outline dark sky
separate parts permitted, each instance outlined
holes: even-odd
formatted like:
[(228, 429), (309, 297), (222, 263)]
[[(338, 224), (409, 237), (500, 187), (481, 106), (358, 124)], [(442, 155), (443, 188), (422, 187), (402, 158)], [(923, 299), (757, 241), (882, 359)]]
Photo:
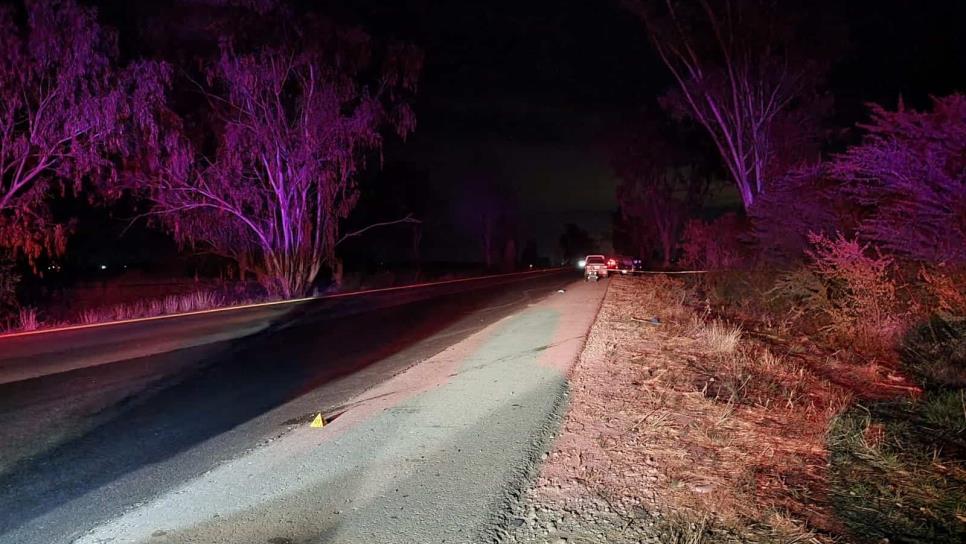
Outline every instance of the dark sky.
[[(572, 219), (601, 234), (609, 227), (609, 213), (615, 208), (614, 185), (604, 144), (609, 132), (637, 110), (657, 110), (656, 98), (670, 83), (669, 75), (652, 52), (639, 21), (620, 7), (619, 0), (530, 0), (508, 1), (352, 0), (350, 9), (331, 1), (331, 14), (366, 26), (378, 36), (403, 38), (423, 46), (427, 60), (419, 102), (420, 126), (414, 138), (397, 155), (425, 166), (435, 185), (458, 187), (461, 179), (471, 174), (481, 158), (498, 163), (502, 174), (516, 187), (523, 215), (543, 248), (553, 244), (563, 222)], [(926, 106), (929, 95), (966, 89), (966, 50), (962, 26), (966, 19), (966, 2), (933, 0), (837, 1), (819, 0), (804, 3), (805, 9), (822, 10), (830, 24), (842, 25), (844, 32), (833, 33), (842, 42), (827, 83), (836, 103), (832, 124), (846, 130), (864, 118), (866, 101), (878, 101), (893, 105), (901, 93), (909, 106)]]
[(336, 16), (363, 24), (376, 35), (403, 39), (420, 45), (426, 53), (426, 66), (417, 104), (419, 126), (414, 137), (393, 155), (426, 168), (432, 184), (458, 200), (462, 183), (473, 176), (497, 176), (510, 186), (520, 207), (517, 211), (526, 237), (535, 239), (544, 254), (555, 250), (564, 223), (572, 220), (605, 237), (615, 205), (616, 181), (611, 173), (604, 141), (607, 129), (667, 85), (666, 73), (659, 71), (638, 22), (613, 2), (488, 1), (446, 2), (423, 0), (388, 2), (361, 0), (344, 9), (334, 2)]
[[(416, 133), (404, 144), (387, 148), (386, 176), (423, 176), (436, 193), (438, 205), (454, 207), (464, 185), (474, 177), (498, 177), (514, 191), (525, 236), (535, 238), (544, 254), (556, 249), (556, 240), (565, 221), (577, 221), (595, 233), (604, 235), (616, 204), (614, 193), (616, 182), (610, 170), (605, 142), (614, 129), (642, 109), (657, 111), (656, 97), (670, 84), (669, 76), (650, 48), (641, 24), (620, 6), (619, 0), (302, 0), (297, 9), (319, 11), (343, 23), (360, 25), (379, 39), (401, 39), (422, 47), (427, 59), (416, 107), (419, 123)], [(847, 130), (863, 118), (867, 100), (893, 104), (901, 93), (909, 106), (926, 106), (929, 95), (966, 90), (966, 47), (961, 26), (966, 19), (966, 0), (801, 1), (805, 9), (817, 10), (845, 27), (827, 86), (835, 98), (834, 126)], [(132, 9), (126, 0), (104, 0), (123, 32), (131, 32)], [(438, 246), (454, 245), (454, 240), (440, 240)]]

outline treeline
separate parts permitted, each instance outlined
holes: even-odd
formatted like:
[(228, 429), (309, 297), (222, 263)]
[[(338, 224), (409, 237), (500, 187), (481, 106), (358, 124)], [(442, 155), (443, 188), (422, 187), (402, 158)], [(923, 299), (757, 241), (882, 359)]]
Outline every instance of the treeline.
[(274, 1), (184, 1), (140, 21), (136, 40), (125, 40), (94, 8), (72, 0), (32, 0), (0, 7), (0, 189), (0, 302), (12, 306), (13, 259), (31, 263), (66, 252), (73, 225), (52, 213), (52, 203), (68, 195), (98, 206), (124, 198), (133, 203), (136, 217), (168, 232), (181, 243), (234, 261), (240, 276), (255, 277), (269, 293), (288, 297), (304, 293), (323, 269), (339, 270), (334, 248), (348, 235), (339, 227), (359, 201), (358, 175), (375, 164), (387, 136), (406, 137), (416, 126), (411, 104), (422, 62), (420, 51), (406, 44), (378, 42), (359, 28), (346, 28)]

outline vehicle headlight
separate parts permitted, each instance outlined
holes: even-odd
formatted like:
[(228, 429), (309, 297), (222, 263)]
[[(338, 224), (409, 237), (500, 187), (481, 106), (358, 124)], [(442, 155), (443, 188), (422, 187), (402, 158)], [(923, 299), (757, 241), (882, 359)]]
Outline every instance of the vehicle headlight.
[(585, 268), (586, 265), (586, 261), (582, 259), (577, 262), (578, 269), (579, 268)]

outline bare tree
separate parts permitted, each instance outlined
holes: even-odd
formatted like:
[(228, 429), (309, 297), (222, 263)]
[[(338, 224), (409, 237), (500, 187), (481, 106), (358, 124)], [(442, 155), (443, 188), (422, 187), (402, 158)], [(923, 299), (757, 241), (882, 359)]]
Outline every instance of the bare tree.
[[(356, 175), (383, 145), (382, 130), (390, 128), (403, 138), (414, 128), (414, 116), (406, 100), (415, 90), (421, 57), (408, 47), (392, 47), (378, 65), (370, 38), (359, 31), (343, 31), (329, 27), (286, 45), (259, 47), (250, 52), (238, 52), (228, 43), (208, 66), (206, 84), (197, 84), (208, 102), (216, 138), (214, 153), (208, 154), (199, 145), (191, 146), (178, 131), (157, 131), (138, 184), (154, 204), (153, 212), (181, 241), (203, 245), (249, 266), (268, 290), (287, 296), (299, 295), (309, 288), (323, 266), (337, 267), (334, 250), (340, 241), (370, 228), (340, 236), (340, 224), (354, 208), (359, 198)], [(161, 116), (159, 122), (178, 129), (180, 123)]]
[(741, 196), (745, 209), (750, 209), (780, 165), (792, 162), (803, 147), (786, 140), (810, 136), (802, 124), (811, 120), (812, 111), (802, 114), (801, 102), (811, 91), (818, 72), (816, 63), (795, 55), (793, 24), (777, 3), (761, 0), (730, 0), (687, 2), (668, 0), (645, 3), (639, 0), (629, 0), (628, 4), (642, 17), (656, 51), (673, 76), (677, 91), (665, 97), (664, 104), (675, 113), (698, 122), (710, 136)]

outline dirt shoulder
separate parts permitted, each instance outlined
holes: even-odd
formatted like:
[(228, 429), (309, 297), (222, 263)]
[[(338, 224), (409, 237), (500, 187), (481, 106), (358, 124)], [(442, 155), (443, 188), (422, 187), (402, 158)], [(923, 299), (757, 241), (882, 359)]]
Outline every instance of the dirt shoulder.
[(822, 542), (839, 530), (824, 491), (827, 463), (825, 435), (830, 419), (849, 401), (849, 393), (795, 360), (773, 353), (765, 344), (696, 308), (684, 283), (661, 276), (644, 278), (614, 278), (571, 380), (571, 405), (554, 444), (524, 501), (517, 507), (509, 542)]

